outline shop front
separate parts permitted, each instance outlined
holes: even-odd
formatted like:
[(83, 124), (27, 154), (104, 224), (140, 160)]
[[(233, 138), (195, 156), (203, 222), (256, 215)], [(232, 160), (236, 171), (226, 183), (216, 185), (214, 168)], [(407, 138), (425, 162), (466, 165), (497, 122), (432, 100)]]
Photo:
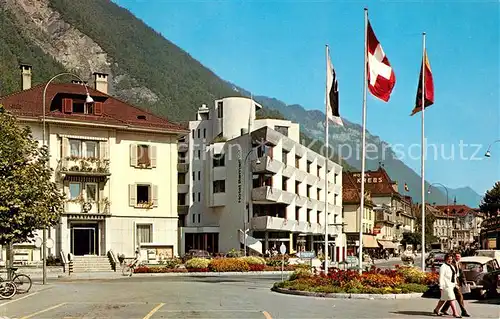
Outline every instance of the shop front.
[(491, 217), (486, 219), (482, 222), (481, 227), (480, 241), (482, 249), (500, 249), (500, 215), (495, 217)]

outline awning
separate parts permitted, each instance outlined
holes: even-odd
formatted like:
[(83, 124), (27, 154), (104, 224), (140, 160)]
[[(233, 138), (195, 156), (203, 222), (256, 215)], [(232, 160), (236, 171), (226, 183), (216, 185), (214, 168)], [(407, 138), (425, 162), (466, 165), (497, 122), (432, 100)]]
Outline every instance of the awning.
[(397, 247), (395, 243), (391, 241), (387, 240), (378, 240), (378, 243), (383, 247), (381, 248), (388, 249), (396, 249)]
[(363, 235), (363, 247), (366, 248), (377, 248), (379, 247), (376, 240), (374, 236), (370, 235)]

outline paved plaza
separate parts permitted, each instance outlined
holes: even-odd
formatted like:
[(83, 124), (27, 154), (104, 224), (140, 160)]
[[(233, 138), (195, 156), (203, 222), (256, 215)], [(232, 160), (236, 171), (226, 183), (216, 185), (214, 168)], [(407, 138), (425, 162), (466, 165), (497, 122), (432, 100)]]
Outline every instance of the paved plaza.
[[(285, 295), (272, 292), (269, 289), (274, 281), (279, 280), (279, 276), (172, 277), (133, 276), (118, 279), (102, 280), (51, 280), (49, 286), (34, 285), (33, 291), (26, 295), (20, 295), (9, 301), (0, 301), (0, 318), (49, 318), (53, 319), (88, 318), (131, 318), (146, 319), (169, 318), (346, 318), (427, 318), (436, 303), (436, 299), (390, 300), (349, 300), (316, 298)], [(483, 302), (467, 301), (467, 305), (474, 318), (500, 318), (500, 301)]]

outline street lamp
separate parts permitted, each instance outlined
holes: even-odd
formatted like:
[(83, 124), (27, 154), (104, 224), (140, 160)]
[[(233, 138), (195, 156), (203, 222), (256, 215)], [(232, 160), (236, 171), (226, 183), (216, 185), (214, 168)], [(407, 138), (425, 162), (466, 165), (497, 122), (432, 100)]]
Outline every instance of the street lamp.
[[(77, 79), (83, 83), (85, 83), (79, 76), (72, 73), (62, 72), (52, 77), (46, 84), (43, 91), (42, 104), (43, 109), (42, 122), (42, 134), (43, 146), (47, 146), (46, 127), (46, 92), (49, 84), (57, 78), (66, 75), (71, 76)], [(47, 280), (46, 258), (47, 231), (47, 229), (43, 227), (42, 234), (42, 246), (43, 272), (43, 285), (45, 285)], [(83, 84), (86, 94), (86, 98), (85, 102), (89, 104), (94, 103), (93, 99), (90, 95), (87, 86)], [(47, 149), (48, 154), (50, 154), (50, 148)]]
[(493, 144), (500, 142), (500, 138), (499, 140), (496, 140), (490, 144), (484, 156), (489, 158), (490, 156), (491, 158), (491, 154), (490, 150)]
[[(243, 184), (245, 189), (244, 190), (244, 205), (245, 205), (243, 217), (243, 223), (244, 251), (244, 256), (247, 256), (247, 218), (249, 206), (249, 203), (247, 203), (247, 195), (248, 191), (247, 184), (247, 174), (248, 176), (247, 167), (247, 162), (250, 157), (250, 156), (254, 151), (254, 149), (251, 149), (247, 154), (244, 160), (244, 179)], [(256, 163), (256, 164), (260, 164), (261, 163), (259, 158), (257, 156)]]
[[(448, 188), (444, 185), (440, 183), (432, 183), (428, 188), (428, 194), (431, 194), (431, 187), (434, 185), (440, 186), (444, 188), (446, 192), (446, 204), (447, 208), (446, 208), (448, 216), (449, 216), (450, 212), (449, 211), (449, 193)], [(451, 248), (451, 243), (449, 241), (449, 247), (447, 248)], [(423, 226), (423, 231), (425, 230), (425, 226)], [(450, 234), (449, 236), (448, 234), (448, 238), (450, 241)], [(450, 230), (450, 227), (447, 227), (447, 229)], [(446, 220), (448, 221), (448, 219)], [(448, 222), (446, 223), (448, 224)], [(449, 231), (448, 232), (449, 235)]]

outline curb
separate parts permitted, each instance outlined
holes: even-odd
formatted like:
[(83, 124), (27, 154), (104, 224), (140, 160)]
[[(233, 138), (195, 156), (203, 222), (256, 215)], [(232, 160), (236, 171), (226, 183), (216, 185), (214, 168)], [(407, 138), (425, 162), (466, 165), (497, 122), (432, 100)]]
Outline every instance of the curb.
[(313, 297), (329, 298), (336, 299), (350, 299), (387, 300), (413, 299), (422, 298), (422, 293), (396, 294), (361, 294), (339, 293), (321, 293), (302, 291), (291, 290), (282, 288), (274, 288), (274, 287), (270, 289), (275, 292), (284, 294), (293, 295)]

